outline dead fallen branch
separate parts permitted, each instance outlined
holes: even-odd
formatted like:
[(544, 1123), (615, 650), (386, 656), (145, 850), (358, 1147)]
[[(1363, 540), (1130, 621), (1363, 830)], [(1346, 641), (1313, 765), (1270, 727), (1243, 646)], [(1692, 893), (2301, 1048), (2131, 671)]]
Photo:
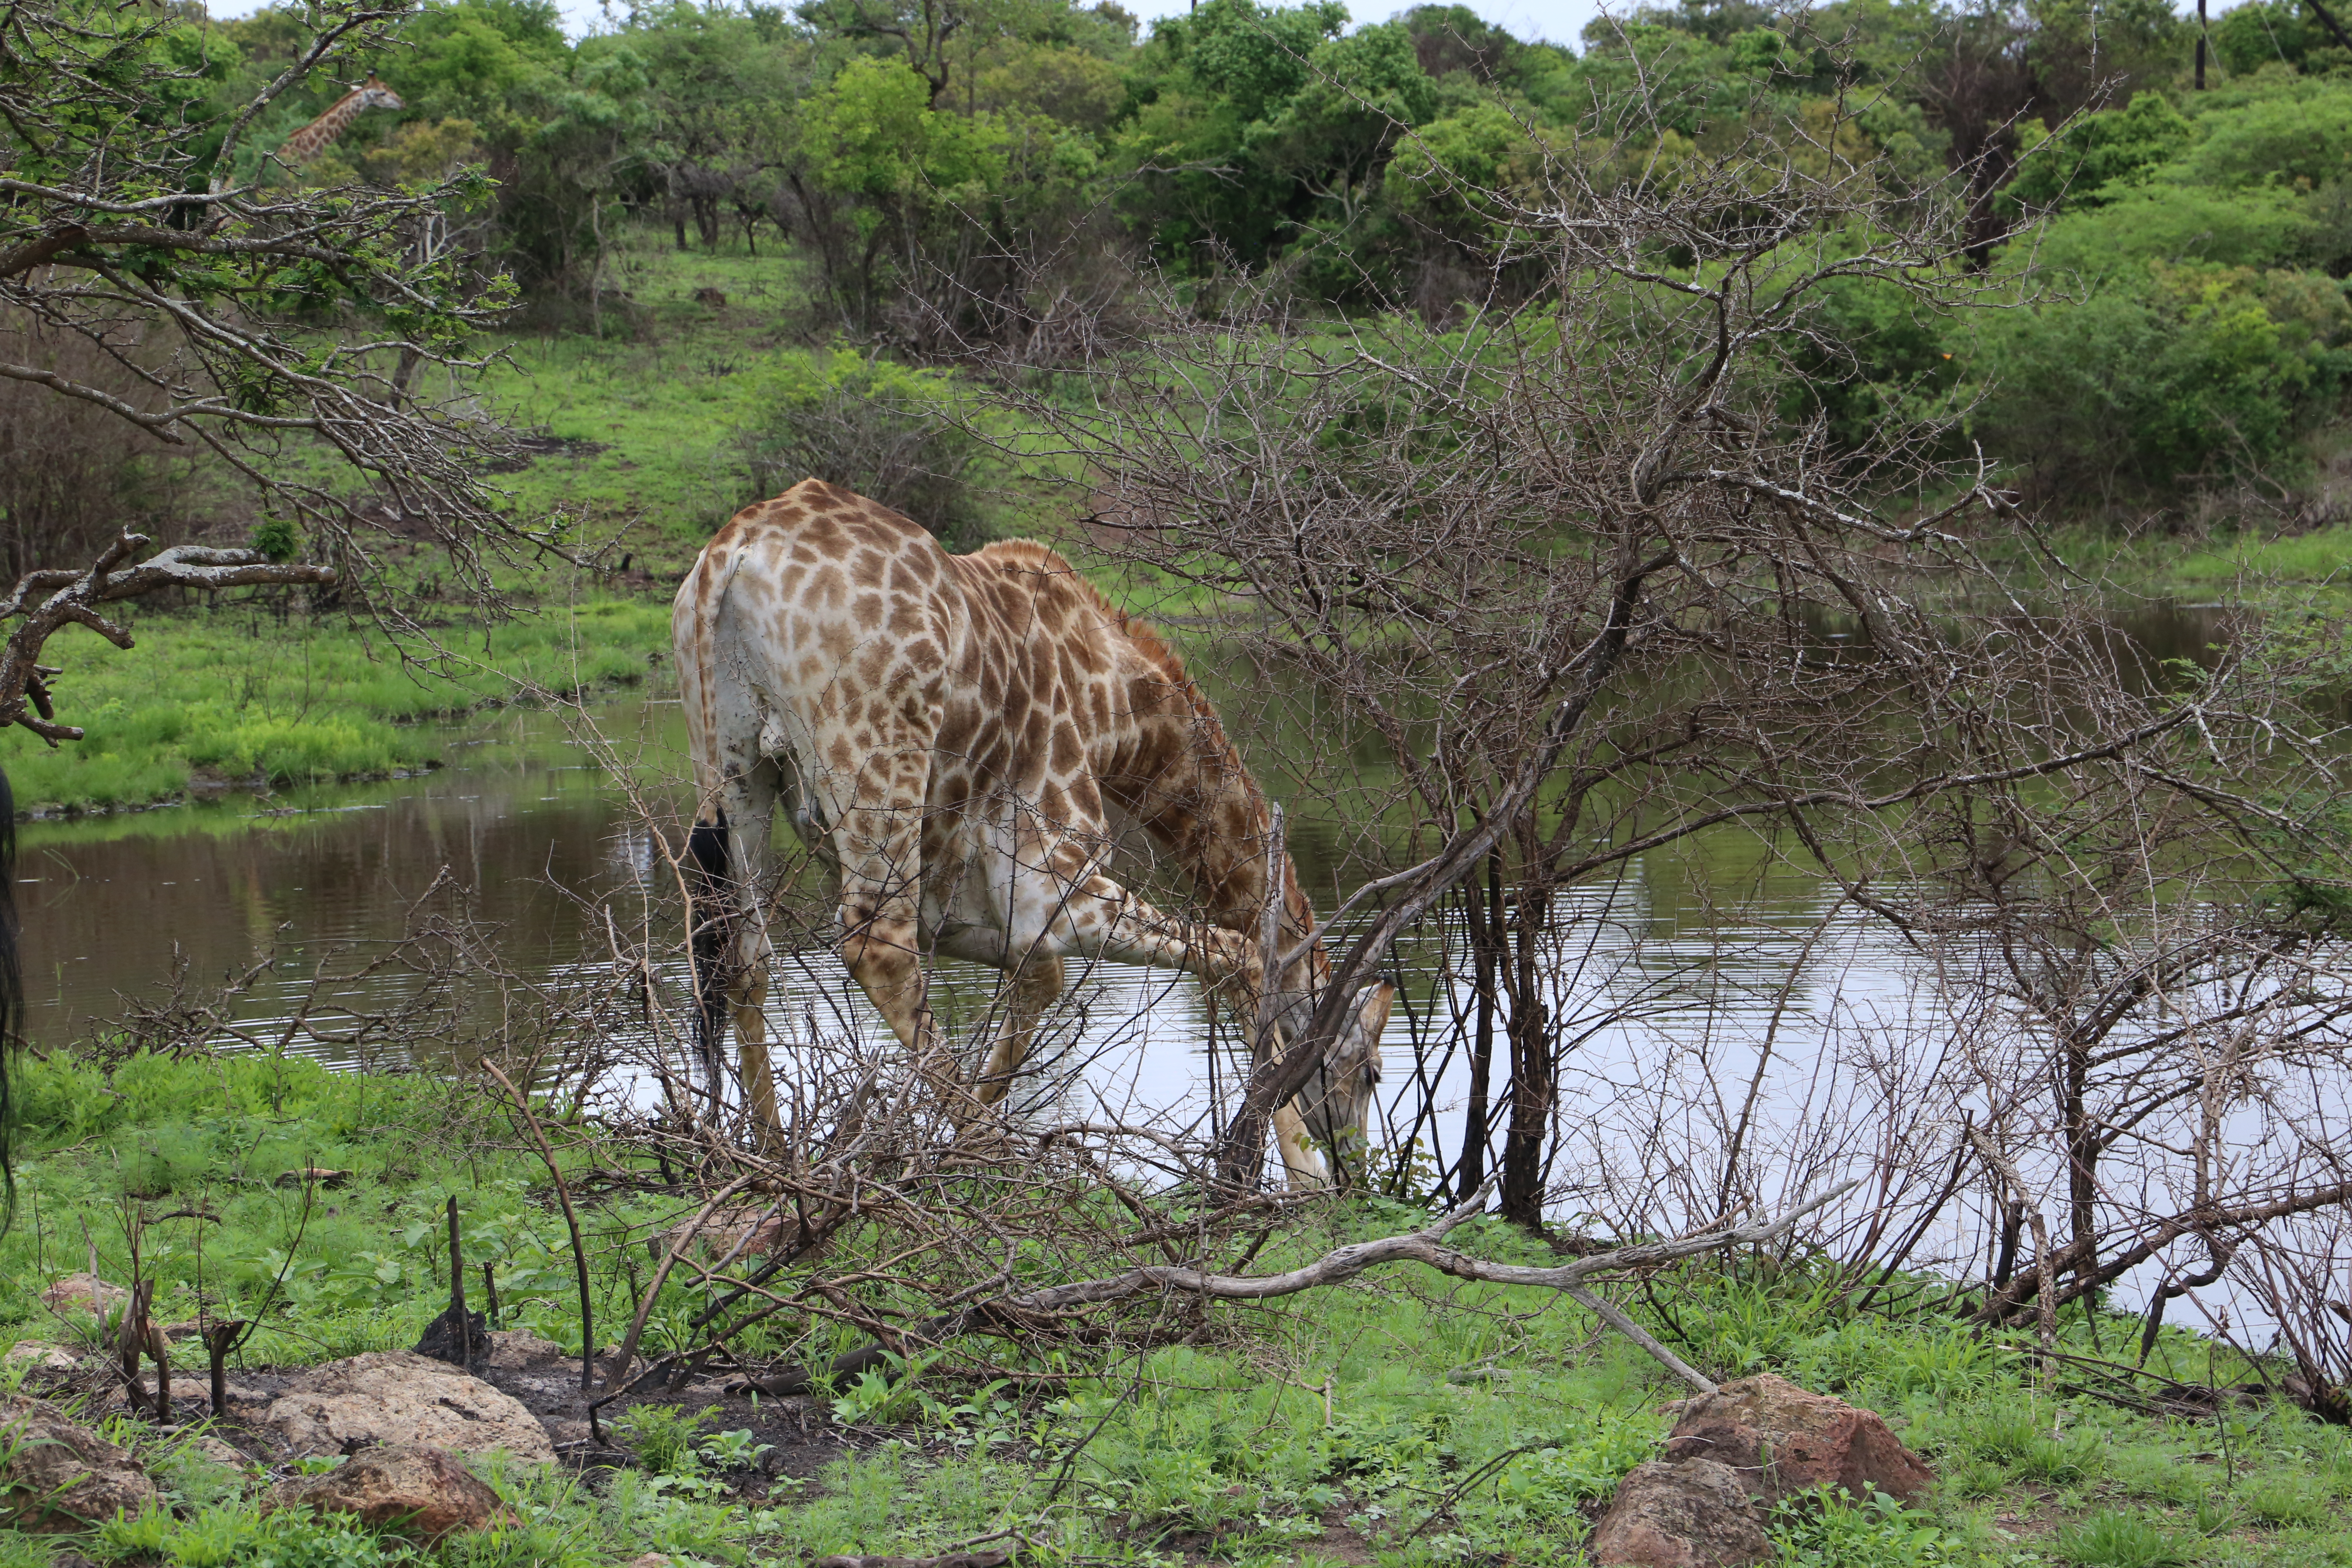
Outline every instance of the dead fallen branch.
[[(1861, 1184), (1858, 1178), (1804, 1200), (1774, 1218), (1732, 1228), (1709, 1228), (1676, 1239), (1605, 1249), (1550, 1268), (1479, 1259), (1441, 1245), (1451, 1232), (1486, 1209), (1492, 1182), (1419, 1231), (1344, 1246), (1299, 1268), (1267, 1276), (1223, 1275), (1181, 1267), (1147, 1264), (1109, 1278), (1079, 1281), (999, 1298), (932, 1319), (919, 1335), (935, 1342), (965, 1332), (1022, 1333), (1069, 1310), (1157, 1294), (1184, 1293), (1208, 1300), (1265, 1300), (1343, 1283), (1378, 1267), (1395, 1262), (1418, 1262), (1457, 1279), (1559, 1289), (1589, 1308), (1702, 1393), (1713, 1394), (1717, 1385), (1584, 1287), (1598, 1275), (1659, 1265), (1721, 1248), (1768, 1241)], [(769, 1394), (808, 1393), (819, 1381), (797, 1365), (752, 1384)], [(833, 1377), (884, 1364), (886, 1352), (877, 1344), (835, 1358), (827, 1372)]]

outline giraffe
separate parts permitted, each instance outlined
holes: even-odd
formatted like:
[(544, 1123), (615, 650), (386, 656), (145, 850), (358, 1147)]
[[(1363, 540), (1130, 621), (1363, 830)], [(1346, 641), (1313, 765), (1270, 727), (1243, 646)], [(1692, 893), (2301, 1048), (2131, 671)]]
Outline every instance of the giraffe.
[[(1297, 1037), (1331, 969), (1292, 862), (1269, 852), (1270, 808), (1196, 683), (1155, 632), (1113, 607), (1048, 547), (1009, 540), (954, 556), (907, 517), (845, 489), (810, 479), (734, 516), (707, 545), (677, 593), (672, 623), (699, 807), (691, 837), (706, 1048), (715, 1056), (731, 1010), (750, 1114), (774, 1122), (763, 1014), (772, 821), (781, 803), (802, 840), (836, 882), (845, 963), (919, 1066), (960, 1095), (968, 1113), (1000, 1102), (1066, 978), (1066, 959), (1104, 958), (1193, 973), (1245, 1023), (1270, 1019), (1276, 1040)], [(1362, 1132), (1379, 1073), (1377, 1047), (1395, 992), (1374, 985), (1307, 1090), (1275, 1115), (1276, 1140), (1292, 1186), (1324, 1180), (1307, 1117), (1330, 1135)], [(927, 997), (925, 958), (932, 952), (992, 965), (1006, 974), (1003, 1015), (975, 1083), (949, 1063)], [(1139, 824), (1188, 876), (1209, 918), (1192, 921), (1155, 909), (1107, 875), (1112, 809)], [(1268, 992), (1261, 948), (1270, 867), (1278, 866), (1279, 947), (1293, 957)]]
[(299, 167), (314, 160), (331, 145), (360, 113), (371, 108), (404, 109), (404, 102), (376, 77), (372, 74), (362, 85), (352, 89), (319, 117), (292, 133), (279, 148), (279, 157), (288, 164)]

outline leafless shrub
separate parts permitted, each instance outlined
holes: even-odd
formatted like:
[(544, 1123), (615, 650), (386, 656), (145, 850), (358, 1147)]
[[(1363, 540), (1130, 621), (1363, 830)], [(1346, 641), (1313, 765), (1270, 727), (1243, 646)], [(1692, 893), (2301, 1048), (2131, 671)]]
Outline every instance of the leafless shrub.
[[(210, 521), (200, 467), (97, 405), (58, 396), (42, 386), (0, 379), (0, 568), (12, 581), (41, 563), (93, 557), (128, 526), (172, 544), (187, 541)], [(0, 356), (124, 395), (132, 392), (111, 364), (79, 335), (43, 331), (22, 312), (0, 309)]]

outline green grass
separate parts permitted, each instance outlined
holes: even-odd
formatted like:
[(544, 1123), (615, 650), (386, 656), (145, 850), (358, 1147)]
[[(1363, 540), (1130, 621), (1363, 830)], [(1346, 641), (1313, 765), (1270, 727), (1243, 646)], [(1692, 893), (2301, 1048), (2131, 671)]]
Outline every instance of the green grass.
[[(483, 1467), (513, 1507), (514, 1521), (425, 1558), (457, 1564), (609, 1565), (650, 1551), (697, 1563), (791, 1562), (836, 1552), (921, 1554), (1010, 1527), (1029, 1535), (1036, 1562), (1305, 1563), (1334, 1549), (1328, 1525), (1384, 1564), (1577, 1563), (1588, 1510), (1658, 1446), (1675, 1390), (1648, 1361), (1550, 1293), (1430, 1284), (1402, 1268), (1348, 1288), (1222, 1313), (1222, 1331), (1206, 1342), (1122, 1358), (1030, 1394), (932, 1375), (838, 1390), (834, 1411), (856, 1438), (821, 1474), (751, 1502), (719, 1479), (757, 1447), (749, 1427), (643, 1408), (618, 1424), (637, 1465), (593, 1479)], [(248, 1359), (303, 1363), (409, 1342), (442, 1302), (440, 1203), (459, 1197), (471, 1257), (492, 1262), (510, 1318), (576, 1351), (580, 1335), (562, 1228), (513, 1131), (463, 1082), (334, 1073), (299, 1058), (31, 1062), (22, 1075), (19, 1208), (0, 1247), (0, 1321), (21, 1337), (59, 1337), (36, 1293), (97, 1251), (102, 1274), (125, 1278), (129, 1217), (150, 1215), (141, 1241), (167, 1321), (213, 1305), (252, 1311), (287, 1273)], [(1853, 1318), (1812, 1273), (1708, 1267), (1664, 1280), (1687, 1355), (1723, 1373), (1769, 1370), (1883, 1411), (1946, 1477), (1936, 1500), (1916, 1511), (1842, 1496), (1791, 1500), (1770, 1518), (1777, 1563), (1789, 1568), (2172, 1568), (2195, 1563), (2314, 1565), (2351, 1561), (2352, 1436), (2284, 1407), (2233, 1414), (2229, 1426), (2158, 1420), (2041, 1388), (2017, 1350), (1936, 1316), (1933, 1292), (1905, 1319)], [(107, 1430), (142, 1451), (175, 1510), (62, 1542), (0, 1532), (0, 1568), (76, 1550), (103, 1563), (377, 1565), (418, 1555), (369, 1531), (261, 1513), (250, 1485), (173, 1436), (117, 1417)], [(678, 1199), (585, 1197), (603, 1339), (626, 1310), (631, 1237), (672, 1216)], [(1264, 1269), (1411, 1221), (1412, 1211), (1376, 1202), (1312, 1213), (1259, 1258)], [(2168, 1329), (2158, 1352), (2177, 1376), (2242, 1375), (2225, 1351)], [(1545, 1256), (1507, 1227), (1481, 1220), (1454, 1239), (1493, 1258)], [(355, 1173), (310, 1206), (277, 1176), (313, 1163)], [(192, 1206), (219, 1216), (203, 1227), (158, 1216)], [(2087, 1323), (2070, 1316), (2063, 1331), (2087, 1350)]]
[[(782, 372), (804, 375), (828, 351), (822, 320), (809, 309), (804, 261), (775, 246), (752, 258), (732, 236), (716, 251), (678, 252), (667, 229), (639, 226), (619, 246), (614, 285), (626, 292), (606, 313), (604, 336), (590, 335), (577, 311), (560, 329), (512, 334), (497, 342), (504, 356), (476, 385), (513, 426), (574, 444), (497, 479), (528, 516), (546, 516), (562, 507), (584, 517), (592, 537), (614, 533), (658, 575), (675, 573), (732, 512), (759, 499), (738, 433), (761, 422), (772, 385)], [(1087, 506), (1087, 491), (1059, 482), (1083, 479), (1083, 469), (1065, 457), (1043, 455), (1003, 418), (982, 415), (1010, 450), (1030, 452), (1015, 463), (992, 465), (977, 479), (993, 533), (1058, 537)], [(715, 289), (728, 302), (716, 307), (695, 297)]]
[(66, 671), (54, 681), (60, 720), (84, 728), (85, 739), (52, 749), (21, 728), (0, 737), (0, 756), (21, 810), (100, 809), (179, 800), (200, 780), (291, 785), (378, 776), (436, 763), (442, 737), (422, 723), (513, 698), (519, 680), (558, 690), (634, 685), (667, 660), (668, 606), (653, 599), (602, 599), (522, 615), (488, 628), (452, 626), (439, 635), (466, 662), (431, 671), (404, 667), (372, 628), (305, 617), (278, 622), (268, 606), (149, 615), (135, 621), (136, 647), (122, 651), (74, 629), (53, 640), (44, 657)]
[[(517, 426), (600, 447), (541, 455), (524, 470), (499, 480), (531, 515), (567, 506), (585, 512), (595, 530), (632, 524), (631, 541), (651, 548), (664, 563), (684, 546), (698, 547), (730, 514), (752, 500), (747, 470), (735, 451), (735, 429), (755, 414), (761, 380), (788, 361), (805, 363), (811, 355), (786, 318), (798, 263), (772, 253), (755, 259), (732, 249), (679, 254), (658, 230), (634, 231), (618, 271), (632, 299), (609, 315), (604, 339), (575, 331), (518, 335), (502, 342), (507, 359), (480, 379), (479, 386)], [(724, 309), (698, 303), (693, 295), (715, 288), (729, 298)]]
[[(2213, 532), (2200, 539), (2156, 532), (2135, 539), (2106, 531), (2077, 528), (2052, 530), (2049, 542), (2056, 555), (2076, 573), (2105, 578), (2132, 595), (2263, 604), (2281, 594), (2302, 599), (2315, 590), (2331, 594), (2352, 588), (2352, 526), (2337, 526), (2300, 533), (2274, 533), (2261, 530)], [(2046, 560), (2011, 546), (2000, 561), (2004, 575), (2021, 585), (2042, 582), (2049, 571)]]

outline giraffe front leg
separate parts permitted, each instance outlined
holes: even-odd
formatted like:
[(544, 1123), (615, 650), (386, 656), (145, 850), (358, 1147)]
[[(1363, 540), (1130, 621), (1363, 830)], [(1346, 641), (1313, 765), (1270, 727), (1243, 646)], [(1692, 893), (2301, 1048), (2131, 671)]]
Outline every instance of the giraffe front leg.
[(1005, 1017), (983, 1068), (977, 1090), (981, 1103), (992, 1106), (1002, 1102), (1031, 1049), (1039, 1020), (1063, 992), (1066, 975), (1060, 957), (1043, 952), (1034, 953), (1010, 975)]
[(872, 797), (887, 804), (854, 806), (843, 812), (835, 831), (842, 878), (839, 906), (843, 961), (918, 1068), (948, 1100), (951, 1117), (961, 1122), (981, 1102), (961, 1082), (929, 1003), (928, 978), (919, 948), (920, 825), (923, 793), (922, 752), (912, 752), (900, 755), (886, 786), (875, 789)]

